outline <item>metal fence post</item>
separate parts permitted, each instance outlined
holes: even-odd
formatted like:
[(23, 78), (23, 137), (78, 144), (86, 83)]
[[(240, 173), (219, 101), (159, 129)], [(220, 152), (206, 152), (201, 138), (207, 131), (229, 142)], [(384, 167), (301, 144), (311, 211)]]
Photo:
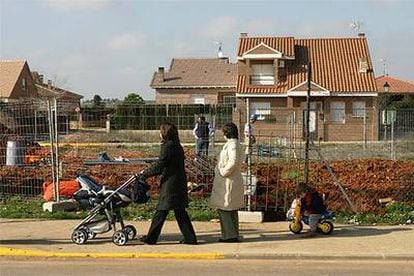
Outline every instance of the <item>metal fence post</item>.
[[(251, 140), (251, 125), (249, 120), (250, 114), (250, 104), (249, 99), (250, 98), (246, 97), (246, 121), (248, 125), (248, 127), (249, 133), (247, 139), (248, 139), (248, 143), (247, 148), (248, 146), (247, 159), (247, 183), (248, 181), (247, 190), (251, 191), (252, 187), (251, 162), (252, 149)], [(251, 211), (251, 193), (249, 192), (247, 195), (247, 211)]]
[(49, 137), (50, 147), (51, 159), (52, 179), (52, 181), (54, 189), (54, 197), (56, 201), (56, 187), (55, 168), (55, 162), (54, 145), (53, 132), (54, 134), (53, 127), (54, 129), (52, 110), (50, 100), (47, 101), (48, 111), (48, 117), (49, 125), (48, 123), (49, 131)]
[(37, 109), (36, 111), (37, 107), (37, 105), (34, 111), (34, 140), (37, 141)]
[(391, 137), (390, 141), (391, 145), (391, 159), (394, 160), (395, 160), (394, 142), (394, 118), (392, 118), (391, 121)]
[(367, 138), (367, 133), (366, 129), (367, 125), (366, 115), (366, 111), (364, 109), (363, 124), (363, 148), (364, 152), (366, 150)]
[(58, 105), (56, 97), (54, 100), (55, 110), (55, 155), (55, 165), (56, 173), (55, 171), (56, 183), (56, 190), (55, 188), (56, 194), (56, 202), (59, 202), (60, 200), (60, 196), (59, 177), (59, 156), (58, 151), (59, 147), (58, 130), (59, 132), (58, 123)]
[(310, 107), (311, 87), (311, 79), (312, 73), (311, 68), (311, 64), (309, 61), (308, 65), (307, 80), (307, 86), (306, 107), (306, 120), (305, 124), (306, 128), (306, 134), (305, 155), (305, 180), (304, 180), (306, 184), (309, 184), (309, 153), (310, 133)]
[(111, 128), (110, 115), (111, 114), (107, 114), (106, 125), (106, 133), (110, 133)]

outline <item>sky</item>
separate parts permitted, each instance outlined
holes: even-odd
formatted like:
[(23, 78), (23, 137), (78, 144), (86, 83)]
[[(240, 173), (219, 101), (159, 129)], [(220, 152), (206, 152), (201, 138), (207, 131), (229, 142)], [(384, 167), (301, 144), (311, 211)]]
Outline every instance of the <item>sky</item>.
[(172, 58), (195, 57), (217, 57), (217, 42), (222, 42), (223, 53), (235, 63), (237, 42), (241, 32), (247, 32), (249, 36), (292, 36), (300, 38), (357, 37), (357, 32), (350, 26), (352, 22), (361, 22), (359, 31), (366, 34), (376, 76), (382, 75), (385, 67), (390, 76), (414, 82), (414, 52), (411, 48), (414, 43), (414, 0), (328, 1), (260, 1), (254, 0), (222, 1), (189, 1), (73, 0), (0, 0), (0, 60), (27, 60), (31, 70), (44, 74), (46, 79), (51, 79), (54, 84), (85, 96), (87, 100), (97, 94), (104, 98), (123, 98), (130, 93), (139, 93), (145, 100), (155, 99), (155, 92), (149, 86), (154, 72), (160, 67), (169, 67)]

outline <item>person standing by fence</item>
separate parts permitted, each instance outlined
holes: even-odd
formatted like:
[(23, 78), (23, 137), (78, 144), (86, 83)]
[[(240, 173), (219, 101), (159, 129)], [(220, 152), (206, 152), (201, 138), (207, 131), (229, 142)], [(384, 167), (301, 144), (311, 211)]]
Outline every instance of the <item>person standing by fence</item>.
[(209, 142), (210, 136), (214, 135), (214, 130), (210, 125), (208, 122), (206, 122), (205, 116), (201, 115), (198, 118), (197, 122), (193, 130), (193, 134), (196, 140), (196, 152), (197, 156), (201, 156), (201, 154), (208, 156)]
[(222, 129), (226, 142), (222, 149), (218, 163), (215, 169), (215, 175), (210, 200), (210, 206), (213, 208), (217, 208), (220, 220), (221, 230), (221, 237), (218, 242), (239, 242), (239, 233), (238, 210), (244, 206), (244, 185), (241, 171), (243, 150), (238, 139), (238, 131), (237, 126), (233, 123), (227, 123)]

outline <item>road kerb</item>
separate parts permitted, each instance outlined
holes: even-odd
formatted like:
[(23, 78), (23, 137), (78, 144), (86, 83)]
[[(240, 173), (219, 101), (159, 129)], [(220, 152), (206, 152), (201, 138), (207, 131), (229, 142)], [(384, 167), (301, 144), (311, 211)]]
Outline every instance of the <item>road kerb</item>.
[(166, 259), (223, 259), (225, 258), (224, 254), (216, 253), (77, 253), (53, 252), (36, 250), (26, 249), (21, 249), (5, 247), (0, 247), (0, 256), (17, 257), (39, 257), (62, 258), (127, 258), (143, 258)]
[(317, 260), (356, 260), (367, 261), (371, 260), (406, 261), (414, 261), (414, 254), (384, 254), (362, 255), (317, 255), (303, 254), (299, 253), (295, 254), (278, 253), (272, 254), (257, 254), (235, 253), (181, 253), (108, 253), (76, 252), (72, 253), (45, 251), (40, 250), (24, 249), (5, 247), (0, 247), (0, 257), (30, 257), (53, 258), (108, 258), (139, 259), (264, 259), (269, 259), (280, 260), (284, 259)]

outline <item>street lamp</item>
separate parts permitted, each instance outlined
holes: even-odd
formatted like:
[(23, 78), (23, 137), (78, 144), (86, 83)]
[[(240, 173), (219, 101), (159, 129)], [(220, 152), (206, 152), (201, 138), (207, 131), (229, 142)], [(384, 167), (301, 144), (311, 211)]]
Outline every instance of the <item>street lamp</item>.
[(387, 133), (388, 117), (387, 106), (388, 106), (390, 86), (388, 82), (386, 81), (383, 86), (383, 89), (385, 93), (384, 102), (384, 107), (383, 105), (384, 110), (383, 112), (384, 120), (383, 118), (384, 128), (384, 137), (386, 141), (387, 139)]
[(389, 91), (390, 86), (388, 82), (386, 81), (384, 85), (383, 86), (384, 92), (388, 93)]

